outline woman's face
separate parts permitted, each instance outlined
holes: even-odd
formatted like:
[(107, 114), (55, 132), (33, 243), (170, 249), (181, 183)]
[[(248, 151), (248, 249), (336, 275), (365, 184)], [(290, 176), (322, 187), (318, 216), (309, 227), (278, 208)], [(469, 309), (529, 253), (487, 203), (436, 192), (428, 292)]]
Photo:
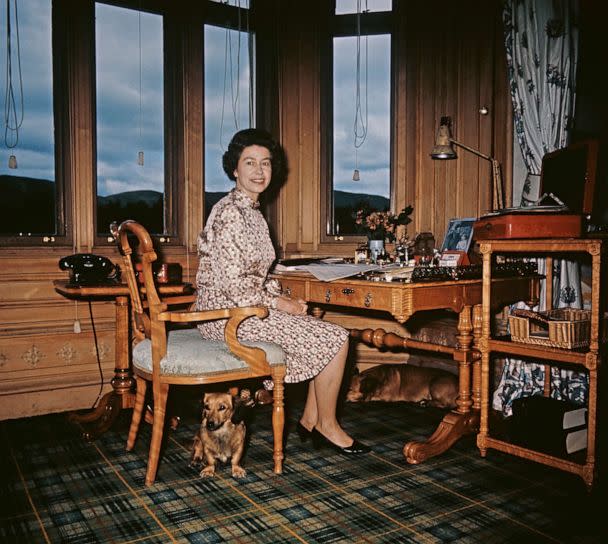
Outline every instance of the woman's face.
[(270, 152), (267, 148), (256, 145), (252, 145), (243, 149), (234, 173), (237, 188), (246, 193), (252, 200), (257, 201), (261, 193), (267, 188), (270, 183), (272, 173), (271, 156)]

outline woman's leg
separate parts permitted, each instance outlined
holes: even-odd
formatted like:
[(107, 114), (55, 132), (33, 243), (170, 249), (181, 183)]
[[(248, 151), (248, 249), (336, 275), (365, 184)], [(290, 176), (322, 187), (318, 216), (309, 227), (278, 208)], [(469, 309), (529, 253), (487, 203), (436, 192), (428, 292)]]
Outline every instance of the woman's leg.
[(314, 426), (323, 435), (332, 442), (341, 447), (346, 447), (352, 445), (353, 439), (341, 427), (336, 418), (336, 409), (349, 347), (347, 339), (329, 364), (316, 376), (310, 381), (306, 404), (300, 421), (303, 426), (311, 431)]

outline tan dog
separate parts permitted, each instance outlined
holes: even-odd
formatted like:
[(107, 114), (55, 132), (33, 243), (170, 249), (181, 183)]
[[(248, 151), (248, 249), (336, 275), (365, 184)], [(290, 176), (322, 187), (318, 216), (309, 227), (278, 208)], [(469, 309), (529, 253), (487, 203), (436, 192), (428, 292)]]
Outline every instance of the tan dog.
[(240, 465), (245, 445), (246, 431), (246, 426), (243, 420), (244, 408), (251, 408), (254, 404), (248, 392), (239, 397), (226, 393), (209, 392), (204, 395), (203, 402), (202, 423), (194, 438), (192, 447), (191, 466), (205, 465), (200, 473), (200, 477), (212, 477), (215, 473), (216, 460), (225, 463), (231, 459), (231, 473), (234, 478), (243, 478), (247, 473)]
[(351, 402), (376, 401), (405, 401), (442, 408), (455, 408), (458, 391), (458, 378), (449, 372), (440, 369), (410, 365), (380, 365), (353, 376), (345, 399)]

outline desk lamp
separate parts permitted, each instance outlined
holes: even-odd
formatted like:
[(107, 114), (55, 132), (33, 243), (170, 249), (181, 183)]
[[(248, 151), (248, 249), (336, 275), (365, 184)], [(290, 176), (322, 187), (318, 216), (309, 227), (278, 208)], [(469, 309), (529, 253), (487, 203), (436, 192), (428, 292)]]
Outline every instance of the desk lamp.
[(443, 116), (441, 119), (436, 141), (431, 154), (431, 159), (448, 160), (457, 158), (453, 145), (458, 146), (478, 156), (491, 162), (492, 167), (493, 185), (493, 210), (499, 210), (504, 207), (503, 192), (503, 187), (500, 164), (498, 160), (479, 151), (457, 141), (452, 138), (450, 132), (451, 118)]

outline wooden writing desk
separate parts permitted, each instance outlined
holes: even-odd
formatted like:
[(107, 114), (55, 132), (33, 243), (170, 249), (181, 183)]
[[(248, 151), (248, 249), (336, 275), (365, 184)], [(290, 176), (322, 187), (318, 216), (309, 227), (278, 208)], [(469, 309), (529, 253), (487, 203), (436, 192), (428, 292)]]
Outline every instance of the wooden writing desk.
[[(111, 381), (112, 391), (104, 395), (94, 410), (85, 414), (72, 413), (70, 417), (74, 421), (86, 424), (87, 429), (83, 434), (86, 439), (93, 439), (109, 429), (122, 409), (133, 407), (135, 398), (134, 391), (134, 383), (130, 366), (131, 338), (130, 334), (129, 289), (126, 284), (115, 284), (91, 286), (70, 284), (66, 281), (55, 280), (53, 284), (56, 291), (67, 298), (76, 299), (114, 300), (115, 305), (116, 324), (115, 341), (115, 363), (114, 376)], [(190, 284), (168, 284), (159, 286), (159, 292), (161, 296), (172, 297), (187, 297), (195, 291)]]
[[(301, 298), (314, 305), (313, 314), (320, 317), (324, 306), (335, 306), (365, 309), (388, 312), (398, 323), (405, 323), (416, 311), (446, 309), (459, 313), (457, 344), (454, 348), (411, 339), (379, 329), (351, 330), (351, 337), (376, 347), (401, 348), (412, 348), (450, 354), (459, 364), (459, 392), (456, 409), (447, 414), (431, 437), (423, 442), (414, 441), (404, 444), (403, 453), (409, 463), (416, 464), (445, 451), (463, 435), (478, 430), (481, 404), (481, 369), (479, 352), (476, 348), (482, 332), (482, 279), (418, 283), (379, 282), (357, 279), (345, 279), (328, 282), (321, 281), (307, 273), (291, 272), (272, 275), (280, 281), (284, 293), (295, 298)], [(496, 278), (492, 284), (493, 308), (497, 310), (510, 303), (521, 300), (533, 302), (538, 299), (539, 277)]]

